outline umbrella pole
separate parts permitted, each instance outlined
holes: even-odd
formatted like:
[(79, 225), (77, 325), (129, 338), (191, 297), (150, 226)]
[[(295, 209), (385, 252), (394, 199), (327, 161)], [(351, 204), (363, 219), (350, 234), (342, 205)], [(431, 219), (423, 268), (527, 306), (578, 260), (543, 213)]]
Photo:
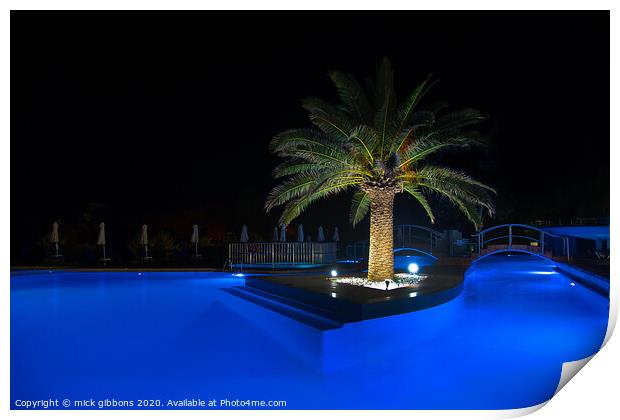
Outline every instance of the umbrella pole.
[(197, 246), (198, 242), (196, 240), (195, 245), (195, 258), (199, 257), (198, 256), (198, 250)]
[(106, 263), (106, 256), (105, 245), (106, 244), (102, 245), (103, 255), (103, 264), (105, 267)]
[(58, 257), (59, 255), (59, 246), (57, 242), (56, 241), (55, 246), (56, 253), (55, 257)]

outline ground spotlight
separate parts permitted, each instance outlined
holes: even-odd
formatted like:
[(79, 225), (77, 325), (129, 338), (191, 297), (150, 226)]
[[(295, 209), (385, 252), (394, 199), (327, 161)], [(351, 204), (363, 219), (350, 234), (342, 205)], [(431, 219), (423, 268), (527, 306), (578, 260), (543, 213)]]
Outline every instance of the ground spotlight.
[(419, 268), (418, 264), (414, 263), (410, 263), (408, 266), (408, 271), (413, 274), (414, 274), (418, 273), (419, 269)]

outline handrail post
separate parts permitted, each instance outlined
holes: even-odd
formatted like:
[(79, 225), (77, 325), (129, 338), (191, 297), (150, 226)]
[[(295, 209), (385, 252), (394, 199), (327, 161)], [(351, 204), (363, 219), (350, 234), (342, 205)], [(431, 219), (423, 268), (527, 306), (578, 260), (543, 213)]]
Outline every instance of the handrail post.
[(562, 254), (565, 255), (566, 255), (566, 239), (564, 236), (562, 239), (563, 249)]
[(512, 224), (509, 224), (509, 244), (508, 248), (511, 249), (512, 249)]
[(433, 252), (433, 234), (431, 229), (430, 234), (430, 238), (429, 236), (430, 244), (430, 253), (432, 256)]
[(541, 230), (541, 249), (543, 257), (545, 253), (545, 241), (544, 243), (545, 237), (545, 232)]
[(480, 231), (478, 234), (478, 252), (480, 258), (481, 255), (481, 237), (482, 233)]

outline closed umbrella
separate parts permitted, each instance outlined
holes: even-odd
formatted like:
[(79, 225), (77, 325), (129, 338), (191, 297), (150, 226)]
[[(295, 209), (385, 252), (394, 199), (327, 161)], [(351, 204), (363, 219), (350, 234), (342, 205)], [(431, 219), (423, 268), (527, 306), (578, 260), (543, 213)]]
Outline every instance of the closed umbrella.
[(97, 245), (101, 246), (102, 248), (103, 256), (102, 260), (105, 266), (107, 260), (106, 255), (106, 247), (105, 249), (106, 242), (105, 229), (105, 225), (102, 221), (99, 226), (99, 229), (97, 241)]
[(140, 239), (140, 244), (144, 246), (145, 252), (145, 259), (149, 259), (148, 252), (148, 228), (146, 224), (143, 224)]
[(319, 226), (318, 230), (317, 239), (318, 242), (324, 242), (325, 240), (324, 231), (322, 226)]
[(272, 241), (274, 242), (278, 242), (278, 227), (276, 226), (274, 226), (273, 236)]
[(303, 226), (301, 223), (298, 227), (297, 234), (297, 241), (299, 242), (303, 242), (304, 240), (304, 235)]
[(282, 224), (280, 230), (280, 242), (286, 242), (286, 225), (284, 224)]
[(337, 242), (340, 240), (339, 235), (338, 227), (335, 227), (332, 239), (332, 241)]
[(249, 241), (249, 239), (247, 227), (246, 225), (243, 225), (240, 240), (240, 242), (245, 243)]
[(55, 245), (55, 250), (56, 254), (55, 257), (60, 257), (59, 252), (59, 223), (55, 220), (52, 225), (52, 230), (50, 238), (50, 242)]
[(190, 242), (194, 244), (195, 250), (194, 258), (199, 256), (198, 251), (199, 234), (198, 229), (198, 225), (194, 224), (192, 228), (192, 233), (191, 237)]

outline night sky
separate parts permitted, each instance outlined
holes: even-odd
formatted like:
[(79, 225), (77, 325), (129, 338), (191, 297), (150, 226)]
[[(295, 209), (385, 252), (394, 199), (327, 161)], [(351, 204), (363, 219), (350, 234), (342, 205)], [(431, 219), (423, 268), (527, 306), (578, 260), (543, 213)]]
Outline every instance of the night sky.
[[(12, 260), (16, 260), (47, 233), (52, 220), (60, 219), (66, 229), (87, 219), (95, 232), (99, 220), (105, 220), (111, 240), (122, 241), (138, 232), (141, 223), (172, 232), (181, 242), (189, 239), (191, 225), (196, 222), (215, 238), (248, 224), (251, 234), (269, 238), (279, 212), (264, 214), (264, 198), (274, 183), (270, 173), (277, 160), (266, 151), (269, 139), (280, 131), (310, 124), (299, 102), (311, 94), (333, 101), (337, 98), (326, 71), (337, 68), (364, 77), (372, 75), (377, 62), (385, 55), (394, 63), (397, 92), (404, 96), (430, 72), (440, 81), (426, 102), (447, 101), (455, 105), (479, 108), (491, 117), (482, 129), (489, 138), (488, 149), (448, 154), (444, 161), (466, 169), (497, 189), (498, 218), (485, 224), (576, 217), (597, 217), (609, 215), (609, 12), (58, 12), (11, 12), (11, 229)], [(353, 231), (347, 222), (349, 195), (315, 204), (300, 220), (314, 235), (317, 224), (339, 225), (345, 239), (367, 236), (368, 222)], [(413, 200), (398, 197), (395, 213), (397, 223), (427, 224)], [(467, 227), (462, 218), (447, 210), (440, 212), (439, 226)]]

